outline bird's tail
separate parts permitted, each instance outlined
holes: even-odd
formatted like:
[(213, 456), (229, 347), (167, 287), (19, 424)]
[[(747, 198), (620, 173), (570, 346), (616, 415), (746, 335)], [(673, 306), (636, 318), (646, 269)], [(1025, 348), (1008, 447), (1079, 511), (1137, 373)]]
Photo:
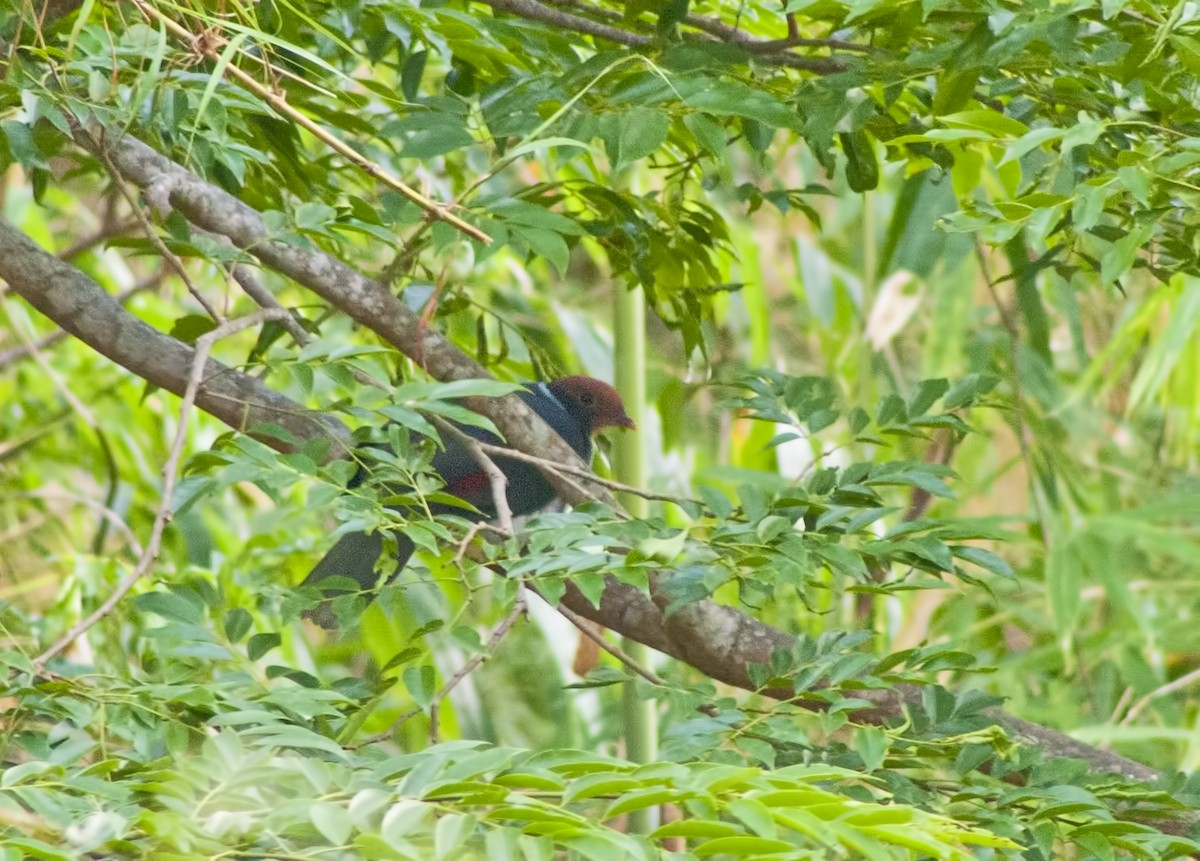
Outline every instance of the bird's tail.
[[(359, 591), (369, 593), (379, 582), (376, 566), (384, 544), (382, 532), (377, 531), (372, 533), (357, 532), (345, 535), (336, 543), (307, 575), (301, 586), (314, 586), (329, 578), (346, 578), (354, 583)], [(331, 629), (337, 627), (337, 619), (330, 600), (326, 600), (304, 614), (324, 628)], [(401, 532), (394, 532), (397, 544), (396, 558), (397, 566), (387, 579), (392, 579), (407, 563), (414, 551), (413, 542)], [(347, 583), (345, 588), (330, 588), (323, 591), (327, 599), (332, 599), (351, 590)]]

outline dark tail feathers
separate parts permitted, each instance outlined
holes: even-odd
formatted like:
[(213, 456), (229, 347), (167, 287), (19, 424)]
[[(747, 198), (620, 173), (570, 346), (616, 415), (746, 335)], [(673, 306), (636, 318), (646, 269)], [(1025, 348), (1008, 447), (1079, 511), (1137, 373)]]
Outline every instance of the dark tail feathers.
[[(331, 548), (306, 577), (301, 586), (315, 585), (330, 577), (343, 577), (352, 580), (362, 591), (367, 592), (377, 585), (379, 578), (376, 572), (376, 565), (383, 548), (383, 534), (377, 531), (373, 533), (350, 533), (344, 536)], [(305, 615), (326, 629), (337, 627), (337, 620), (330, 602), (326, 601), (307, 611)], [(397, 551), (396, 556), (397, 566), (388, 578), (389, 580), (406, 565), (414, 550), (414, 544), (402, 533), (396, 531)], [(346, 592), (341, 589), (330, 589), (325, 592), (326, 597), (333, 598)]]

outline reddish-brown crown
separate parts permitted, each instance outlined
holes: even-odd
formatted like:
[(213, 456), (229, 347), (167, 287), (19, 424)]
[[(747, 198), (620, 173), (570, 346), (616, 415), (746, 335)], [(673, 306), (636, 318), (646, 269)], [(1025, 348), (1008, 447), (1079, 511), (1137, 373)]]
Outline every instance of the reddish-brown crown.
[(627, 415), (621, 397), (615, 388), (604, 382), (587, 376), (577, 375), (553, 381), (546, 384), (557, 397), (570, 400), (586, 423), (588, 430), (593, 434), (606, 427), (618, 427), (636, 429), (634, 421)]

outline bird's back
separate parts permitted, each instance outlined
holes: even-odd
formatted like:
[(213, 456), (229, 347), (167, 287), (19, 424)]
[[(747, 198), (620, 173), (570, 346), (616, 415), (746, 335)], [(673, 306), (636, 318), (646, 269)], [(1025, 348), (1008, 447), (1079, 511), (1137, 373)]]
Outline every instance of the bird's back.
[[(432, 466), (445, 480), (447, 492), (469, 502), (489, 517), (495, 515), (490, 483), (485, 472), (472, 455), (455, 440), (446, 438), (444, 448), (434, 456)], [(494, 454), (492, 459), (508, 478), (506, 494), (510, 510), (515, 515), (529, 514), (549, 504), (556, 497), (553, 489), (542, 473), (533, 464)], [(517, 393), (522, 400), (567, 442), (586, 463), (591, 460), (592, 444), (589, 432), (543, 383), (530, 385), (530, 390)], [(477, 427), (459, 426), (464, 433), (482, 442), (499, 445), (500, 441), (494, 434)], [(430, 506), (434, 513), (464, 513), (464, 509), (444, 504)]]

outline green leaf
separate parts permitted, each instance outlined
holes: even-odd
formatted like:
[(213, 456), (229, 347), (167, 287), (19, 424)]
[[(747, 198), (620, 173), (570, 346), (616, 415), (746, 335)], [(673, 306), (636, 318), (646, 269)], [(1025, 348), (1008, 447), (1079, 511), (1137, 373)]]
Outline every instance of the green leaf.
[(450, 857), (474, 833), (477, 823), (476, 817), (469, 814), (452, 814), (440, 815), (434, 830), (434, 845), (435, 857), (442, 858)]
[(950, 548), (941, 541), (935, 538), (922, 536), (903, 543), (903, 547), (922, 559), (926, 560), (938, 571), (949, 572), (953, 570), (953, 562)]
[(198, 624), (202, 618), (200, 606), (176, 593), (163, 591), (157, 591), (141, 594), (135, 600), (135, 605), (141, 613), (154, 613), (166, 619), (191, 624)]
[(435, 806), (412, 799), (403, 799), (392, 805), (384, 815), (380, 824), (380, 834), (389, 844), (396, 845), (404, 843), (409, 836), (423, 828), (426, 822), (433, 818)]
[(46, 166), (44, 159), (38, 151), (30, 128), (27, 124), (13, 120), (2, 120), (0, 124), (0, 128), (4, 133), (9, 151), (18, 164), (30, 173), (34, 168)]
[(733, 506), (726, 496), (708, 485), (700, 485), (697, 489), (705, 504), (718, 519), (727, 519), (733, 511)]
[(1004, 155), (998, 164), (1000, 165), (1018, 161), (1028, 153), (1046, 144), (1063, 138), (1066, 133), (1065, 129), (1051, 126), (1033, 129), (1006, 146)]
[(711, 155), (722, 158), (726, 155), (726, 145), (727, 133), (723, 126), (706, 115), (699, 113), (693, 113), (685, 116), (683, 122), (696, 139), (700, 146)]
[(379, 408), (378, 412), (384, 417), (402, 426), (423, 436), (438, 438), (439, 434), (434, 426), (423, 416), (417, 411), (400, 405), (386, 405)]
[(853, 132), (839, 134), (839, 140), (847, 159), (846, 170), (847, 183), (852, 191), (860, 193), (872, 190), (878, 186), (880, 175), (878, 161), (871, 138), (865, 130), (860, 129)]
[(428, 60), (428, 51), (421, 50), (410, 53), (403, 63), (400, 79), (401, 90), (408, 101), (416, 101), (418, 97), (420, 84)]
[(603, 796), (614, 796), (633, 791), (644, 789), (642, 781), (623, 773), (600, 772), (586, 775), (574, 781), (563, 794), (563, 803), (568, 804), (579, 800)]
[(949, 383), (944, 379), (933, 379), (931, 380), (924, 380), (919, 383), (916, 390), (908, 399), (907, 410), (909, 416), (921, 416), (928, 412), (931, 406), (949, 390)]
[(349, 812), (342, 806), (328, 802), (317, 801), (311, 804), (309, 811), (310, 820), (328, 843), (334, 846), (342, 846), (347, 842), (354, 828)]
[(714, 820), (687, 818), (658, 827), (648, 835), (650, 839), (655, 840), (671, 837), (677, 837), (693, 840), (707, 838), (733, 836), (739, 833), (739, 829), (731, 824)]
[(973, 404), (978, 398), (991, 392), (999, 382), (999, 377), (992, 374), (977, 374), (968, 375), (954, 382), (946, 393), (943, 402), (944, 409), (951, 410)]
[(23, 851), (26, 854), (17, 856), (19, 858), (30, 858), (43, 859), (43, 861), (75, 861), (78, 857), (77, 852), (64, 852), (42, 841), (32, 838), (17, 836), (6, 836), (4, 842), (6, 847), (19, 851)]
[(545, 258), (553, 265), (560, 275), (566, 272), (569, 261), (570, 251), (566, 242), (559, 233), (547, 230), (520, 229), (513, 231), (514, 236), (525, 242), (531, 251)]
[(1112, 243), (1108, 250), (1101, 256), (1100, 275), (1101, 283), (1106, 285), (1111, 283), (1129, 272), (1142, 249), (1154, 232), (1154, 224), (1147, 223), (1127, 232), (1122, 238)]
[(781, 101), (765, 90), (753, 88), (738, 81), (725, 80), (707, 82), (706, 88), (686, 95), (684, 101), (687, 106), (700, 112), (721, 116), (745, 117), (764, 124), (770, 128), (790, 128), (799, 131), (801, 124), (799, 116)]
[(512, 148), (506, 152), (506, 156), (510, 159), (555, 148), (566, 147), (582, 149), (590, 153), (597, 152), (596, 148), (583, 141), (565, 137), (554, 136), (543, 138), (538, 138)]
[(941, 121), (948, 125), (983, 130), (996, 137), (1021, 137), (1027, 133), (1028, 129), (1026, 125), (997, 111), (991, 110), (972, 110), (940, 116)]
[(259, 633), (252, 635), (248, 642), (247, 649), (248, 658), (252, 661), (256, 661), (263, 657), (266, 653), (281, 645), (281, 635), (275, 632), (269, 632), (267, 633)]
[(443, 113), (420, 112), (392, 124), (385, 130), (386, 134), (399, 136), (404, 142), (401, 152), (403, 158), (422, 160), (429, 160), (475, 143), (474, 139), (466, 127), (462, 117)]
[(246, 609), (240, 607), (231, 609), (226, 612), (223, 622), (223, 626), (226, 636), (230, 641), (235, 643), (241, 640), (248, 632), (253, 622), (251, 615)]
[(635, 108), (621, 114), (619, 125), (619, 155), (617, 164), (623, 164), (643, 158), (658, 150), (665, 142), (669, 130), (670, 118), (664, 111), (647, 108)]
[(854, 734), (854, 749), (863, 760), (864, 768), (868, 773), (875, 771), (881, 766), (888, 747), (887, 735), (881, 729), (873, 727), (859, 727)]
[(0, 775), (0, 787), (8, 788), (18, 785), (28, 778), (41, 776), (49, 772), (57, 772), (59, 767), (50, 762), (40, 761), (31, 761), (8, 766)]
[(406, 688), (418, 706), (427, 711), (432, 704), (436, 691), (436, 673), (434, 668), (427, 664), (405, 668), (402, 673), (402, 678)]
[(321, 234), (326, 232), (337, 220), (337, 212), (331, 206), (318, 202), (306, 202), (297, 206), (293, 213), (294, 223), (299, 230)]
[(573, 219), (541, 206), (518, 200), (509, 200), (493, 206), (490, 211), (495, 216), (503, 219), (511, 224), (547, 230), (566, 235), (584, 235), (584, 229)]
[(717, 838), (698, 844), (693, 851), (697, 857), (706, 857), (717, 855), (728, 855), (736, 857), (759, 856), (777, 853), (791, 852), (794, 848), (792, 844), (782, 840), (750, 836), (730, 836)]
[(174, 338), (188, 344), (194, 344), (199, 337), (212, 331), (217, 327), (218, 323), (206, 315), (191, 314), (176, 318), (169, 334)]
[(991, 551), (977, 547), (958, 545), (950, 548), (954, 556), (965, 560), (981, 567), (993, 573), (1006, 577), (1012, 578), (1016, 575), (1010, 565), (1001, 557)]
[(258, 746), (268, 746), (274, 748), (291, 747), (303, 750), (316, 750), (333, 754), (340, 759), (344, 753), (341, 747), (331, 740), (313, 731), (300, 726), (291, 725), (244, 726), (238, 731), (244, 736), (263, 736)]
[(877, 425), (886, 425), (898, 420), (902, 421), (907, 418), (906, 405), (898, 395), (890, 394), (882, 398), (877, 408), (875, 421)]
[(770, 808), (757, 799), (743, 797), (731, 801), (728, 806), (728, 812), (745, 824), (749, 828), (759, 837), (774, 840), (778, 830)]
[(859, 555), (848, 548), (834, 544), (815, 547), (816, 555), (830, 565), (835, 572), (857, 581), (864, 582), (870, 578), (865, 564)]

